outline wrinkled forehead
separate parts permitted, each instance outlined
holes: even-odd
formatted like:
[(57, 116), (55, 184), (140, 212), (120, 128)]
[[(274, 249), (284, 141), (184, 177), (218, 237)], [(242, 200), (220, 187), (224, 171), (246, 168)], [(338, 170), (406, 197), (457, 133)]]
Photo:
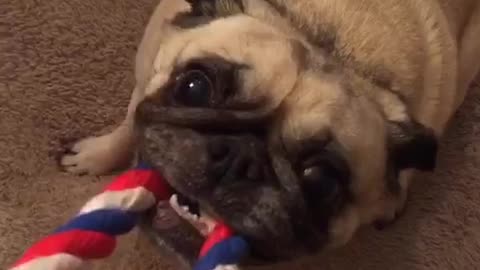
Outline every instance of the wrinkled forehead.
[(153, 76), (145, 91), (147, 95), (152, 94), (170, 79), (172, 73), (176, 67), (184, 65), (191, 61), (213, 56), (246, 67), (245, 72), (243, 72), (240, 84), (242, 94), (246, 96), (263, 96), (273, 106), (278, 105), (285, 96), (292, 90), (301, 68), (301, 50), (298, 48), (299, 44), (274, 28), (254, 18), (244, 15), (238, 15), (225, 18), (217, 19), (207, 24), (193, 28), (179, 30), (161, 45), (155, 59), (153, 66)]
[(206, 58), (215, 57), (247, 67), (242, 72), (236, 96), (259, 97), (265, 99), (263, 112), (276, 110), (275, 118), (268, 118), (274, 121), (272, 131), (289, 140), (300, 141), (312, 138), (317, 139), (327, 137), (332, 134), (332, 130), (349, 131), (345, 134), (357, 133), (357, 129), (352, 132), (343, 127), (358, 126), (366, 111), (354, 103), (349, 103), (353, 100), (346, 92), (337, 74), (321, 67), (329, 65), (321, 55), (316, 55), (314, 68), (304, 59), (310, 55), (300, 41), (293, 39), (271, 26), (247, 15), (236, 15), (225, 18), (217, 19), (207, 24), (187, 29), (180, 29), (160, 46), (153, 65), (154, 74), (146, 90), (147, 95), (153, 94), (170, 80), (173, 72), (178, 66), (184, 66), (191, 61)]

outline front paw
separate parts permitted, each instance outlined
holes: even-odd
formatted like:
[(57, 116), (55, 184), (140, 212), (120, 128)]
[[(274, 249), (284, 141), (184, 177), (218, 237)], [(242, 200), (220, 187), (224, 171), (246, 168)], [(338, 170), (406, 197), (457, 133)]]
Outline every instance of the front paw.
[(122, 144), (121, 139), (117, 137), (112, 133), (104, 136), (87, 138), (77, 142), (72, 146), (67, 148), (65, 152), (59, 159), (60, 166), (66, 171), (77, 174), (84, 174), (101, 175), (109, 172), (121, 165), (124, 165), (128, 159), (129, 155), (129, 143)]
[(397, 210), (392, 218), (385, 218), (376, 220), (373, 224), (374, 228), (380, 231), (384, 230), (390, 227), (396, 223), (398, 219), (400, 219), (404, 214), (406, 210), (406, 206), (405, 202), (403, 202), (398, 210)]
[(382, 231), (393, 225), (395, 223), (396, 219), (395, 218), (393, 219), (382, 219), (376, 220), (373, 224), (374, 228), (379, 231)]

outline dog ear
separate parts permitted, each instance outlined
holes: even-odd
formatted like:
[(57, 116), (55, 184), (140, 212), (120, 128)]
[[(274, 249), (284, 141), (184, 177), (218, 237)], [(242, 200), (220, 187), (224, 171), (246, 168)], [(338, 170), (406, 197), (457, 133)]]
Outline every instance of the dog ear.
[(191, 6), (191, 11), (192, 15), (197, 16), (220, 17), (225, 17), (243, 12), (244, 8), (243, 5), (242, 0), (186, 0)]
[(438, 146), (438, 141), (432, 129), (429, 128), (413, 120), (406, 122), (401, 122), (389, 121), (389, 139), (388, 143), (391, 160), (393, 161), (395, 167), (399, 170), (411, 168), (426, 171), (431, 171), (435, 168)]

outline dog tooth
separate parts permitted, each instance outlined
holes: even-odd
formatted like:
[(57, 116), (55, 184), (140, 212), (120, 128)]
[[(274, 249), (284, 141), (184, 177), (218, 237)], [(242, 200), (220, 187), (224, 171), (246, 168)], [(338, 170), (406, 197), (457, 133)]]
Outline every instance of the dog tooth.
[(184, 208), (180, 207), (178, 208), (182, 215), (183, 216), (185, 217), (188, 216), (188, 210), (187, 212)]
[(204, 236), (208, 235), (212, 232), (214, 228), (216, 223), (206, 214), (205, 218), (201, 212), (201, 215), (194, 214), (189, 212), (189, 206), (181, 206), (178, 202), (178, 198), (177, 194), (173, 194), (170, 198), (169, 202), (173, 210), (181, 217), (190, 223)]
[(185, 217), (187, 213), (184, 209), (182, 209), (178, 203), (178, 197), (176, 195), (172, 195), (172, 197), (170, 199), (170, 204), (173, 209), (182, 217), (185, 218)]
[(178, 198), (177, 194), (173, 194), (170, 198), (170, 200), (169, 201), (172, 206), (174, 205), (175, 206), (179, 206), (178, 203)]

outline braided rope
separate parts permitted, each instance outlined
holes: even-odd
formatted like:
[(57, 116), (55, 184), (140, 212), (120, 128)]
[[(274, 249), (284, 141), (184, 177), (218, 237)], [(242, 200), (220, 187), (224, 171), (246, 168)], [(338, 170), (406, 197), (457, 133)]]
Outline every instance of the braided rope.
[(210, 270), (214, 269), (218, 270), (229, 269), (237, 269), (236, 264), (248, 254), (248, 246), (245, 240), (238, 236), (234, 236), (230, 228), (223, 224), (218, 223), (203, 245), (199, 255), (199, 260), (193, 269), (196, 270)]
[[(33, 244), (9, 270), (68, 270), (85, 269), (89, 260), (106, 258), (112, 254), (116, 246), (116, 237), (128, 233), (136, 226), (140, 214), (155, 205), (159, 200), (167, 200), (171, 194), (169, 188), (161, 177), (154, 171), (145, 166), (141, 165), (120, 175), (104, 189), (105, 190), (88, 201), (74, 218), (46, 237)], [(199, 261), (193, 270), (235, 269), (234, 264), (246, 255), (248, 248), (246, 242), (241, 238), (233, 235), (231, 231), (224, 224), (218, 224), (203, 246), (200, 254)]]

